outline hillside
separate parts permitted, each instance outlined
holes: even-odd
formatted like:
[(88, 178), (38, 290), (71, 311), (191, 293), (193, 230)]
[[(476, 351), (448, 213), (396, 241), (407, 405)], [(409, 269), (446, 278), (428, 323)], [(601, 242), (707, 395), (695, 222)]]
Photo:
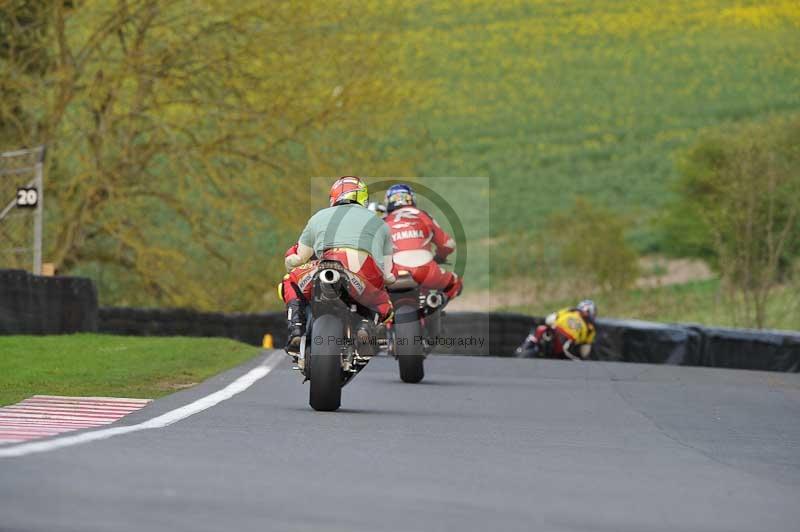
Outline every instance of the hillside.
[[(492, 180), (491, 235), (501, 236), (517, 230), (535, 231), (546, 214), (567, 205), (577, 193), (633, 215), (646, 223), (667, 197), (674, 174), (674, 154), (695, 139), (699, 130), (729, 121), (756, 120), (770, 114), (800, 110), (800, 4), (792, 1), (671, 1), (501, 2), (474, 0), (467, 2), (416, 2), (401, 32), (394, 34), (421, 89), (434, 95), (410, 115), (410, 122), (422, 128), (427, 136), (419, 156), (418, 174), (428, 176), (490, 176)], [(658, 250), (659, 242), (647, 224), (639, 224), (633, 238), (640, 250)], [(392, 140), (398, 151), (419, 149), (419, 139), (399, 136)]]
[[(191, 306), (207, 310), (260, 310), (280, 307), (272, 289), (282, 274), (282, 254), (335, 175), (368, 176), (418, 176), (448, 201), (456, 216), (444, 224), (462, 226), (469, 246), (466, 269), (469, 290), (506, 290), (510, 282), (542, 272), (529, 251), (552, 213), (571, 207), (578, 195), (625, 218), (631, 229), (624, 237), (644, 256), (666, 253), (665, 237), (653, 224), (673, 192), (677, 158), (704, 130), (733, 122), (760, 122), (770, 116), (800, 112), (800, 4), (795, 0), (555, 1), (427, 0), (354, 0), (338, 5), (310, 0), (273, 2), (269, 11), (257, 2), (210, 2), (201, 9), (189, 1), (158, 2), (152, 19), (146, 10), (127, 11), (122, 3), (16, 3), (0, 6), (0, 69), (11, 73), (0, 77), (0, 146), (48, 144), (44, 254), (64, 274), (88, 275), (98, 282), (102, 305)], [(127, 45), (135, 37), (142, 50)], [(446, 214), (428, 202), (441, 219)], [(59, 53), (65, 43), (73, 52)]]

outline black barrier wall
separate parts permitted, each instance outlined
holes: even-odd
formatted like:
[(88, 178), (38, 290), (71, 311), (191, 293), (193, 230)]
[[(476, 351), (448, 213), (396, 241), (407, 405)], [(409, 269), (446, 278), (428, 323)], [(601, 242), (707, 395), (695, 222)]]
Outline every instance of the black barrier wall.
[[(34, 276), (23, 271), (0, 269), (0, 334), (52, 334), (99, 331), (104, 333), (143, 336), (214, 336), (225, 337), (260, 346), (265, 333), (271, 334), (277, 347), (286, 342), (286, 327), (283, 313), (236, 314), (206, 313), (183, 309), (98, 308), (96, 290), (91, 280), (82, 278)], [(591, 358), (597, 360), (652, 363), (762, 370), (800, 372), (800, 332), (760, 331), (656, 323), (631, 320), (600, 319), (597, 324), (598, 334)], [(435, 353), (510, 357), (532, 327), (542, 323), (543, 319), (511, 313), (455, 312), (445, 315), (443, 335), (436, 342)]]
[(207, 337), (226, 337), (254, 345), (261, 345), (265, 334), (272, 334), (276, 346), (284, 345), (287, 338), (287, 331), (284, 313), (279, 312), (252, 314), (228, 313), (208, 313), (182, 309), (144, 309), (104, 307), (99, 309), (98, 318), (100, 332), (114, 334), (144, 336), (184, 336)]
[[(792, 372), (800, 372), (800, 332), (714, 328), (691, 325), (667, 324), (630, 320), (600, 319), (597, 323), (597, 338), (590, 358), (594, 360), (715, 367)], [(543, 323), (543, 319), (516, 314), (492, 313), (452, 313), (445, 319), (445, 334), (453, 345), (438, 348), (437, 352), (449, 354), (487, 355), (509, 357), (534, 326)], [(473, 337), (489, 334), (483, 345), (470, 341)]]
[(777, 371), (800, 372), (800, 332), (786, 333), (771, 331), (694, 327), (700, 334), (700, 345), (697, 365), (716, 367)]
[(90, 279), (70, 277), (50, 277), (36, 276), (20, 270), (0, 270), (0, 334), (56, 334), (82, 332), (92, 332), (97, 330), (97, 295), (94, 283)]
[(534, 323), (543, 323), (543, 320), (520, 314), (508, 313), (455, 312), (444, 315), (442, 340), (437, 343), (435, 352), (442, 354), (457, 354), (503, 356), (512, 356), (514, 350), (522, 341)]
[(603, 360), (679, 365), (700, 365), (699, 350), (701, 346), (702, 331), (689, 327), (632, 320), (599, 319), (597, 325), (597, 336), (592, 359)]
[[(712, 328), (688, 325), (676, 325), (630, 320), (600, 319), (597, 324), (598, 334), (591, 358), (595, 360), (799, 372), (800, 368), (800, 333)], [(286, 328), (283, 313), (244, 314), (203, 313), (185, 310), (101, 308), (99, 312), (99, 330), (106, 333), (137, 335), (223, 336), (260, 346), (264, 333), (273, 334), (276, 347), (286, 342)], [(535, 325), (543, 324), (543, 319), (511, 313), (456, 312), (445, 315), (443, 335), (437, 340), (436, 354), (512, 357), (515, 349)]]

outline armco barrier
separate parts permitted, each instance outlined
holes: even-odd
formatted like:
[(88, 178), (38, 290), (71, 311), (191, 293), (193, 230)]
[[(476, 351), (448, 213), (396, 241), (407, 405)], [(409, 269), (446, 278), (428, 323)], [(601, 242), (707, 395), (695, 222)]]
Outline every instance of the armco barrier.
[(260, 346), (265, 333), (273, 334), (275, 345), (284, 345), (287, 332), (284, 314), (279, 312), (253, 314), (200, 312), (186, 309), (148, 309), (101, 307), (98, 313), (99, 331), (104, 333), (143, 336), (185, 336), (208, 337), (225, 337)]
[(701, 345), (702, 332), (685, 326), (630, 320), (599, 319), (597, 325), (597, 336), (591, 359), (602, 360), (682, 365), (700, 365), (699, 349)]
[[(16, 270), (0, 270), (0, 334), (50, 334), (89, 331), (117, 334), (149, 336), (217, 336), (231, 338), (259, 346), (265, 333), (273, 334), (275, 346), (286, 342), (286, 327), (283, 313), (235, 314), (200, 312), (183, 309), (98, 308), (95, 286), (89, 279), (61, 277), (40, 277)], [(761, 370), (800, 372), (800, 332), (762, 331), (716, 328), (688, 325), (663, 324), (631, 320), (600, 319), (598, 323), (598, 334), (591, 358), (599, 360), (720, 367)], [(534, 325), (541, 324), (543, 319), (512, 313), (455, 312), (447, 314), (443, 324), (443, 333), (436, 346), (435, 353), (510, 357)]]
[(696, 327), (701, 333), (701, 345), (698, 365), (714, 367), (793, 372), (800, 372), (800, 332), (788, 332)]
[(513, 351), (522, 341), (529, 331), (534, 322), (541, 323), (541, 319), (532, 318), (526, 315), (511, 313), (455, 312), (446, 314), (441, 337), (434, 352), (442, 354), (488, 355), (506, 357), (513, 356)]
[[(231, 338), (255, 345), (260, 345), (264, 334), (268, 333), (273, 335), (275, 345), (283, 345), (286, 341), (287, 328), (284, 314), (280, 312), (249, 314), (206, 313), (183, 309), (149, 309), (100, 307), (98, 317), (98, 332), (114, 334), (148, 336), (196, 336), (207, 337), (218, 336)], [(437, 347), (436, 352), (444, 354), (454, 354), (512, 356), (514, 349), (526, 334), (532, 322), (532, 318), (519, 314), (462, 312), (447, 314), (441, 343)]]
[[(599, 319), (597, 325), (597, 338), (590, 358), (594, 360), (615, 361), (793, 372), (800, 372), (800, 332), (780, 331), (763, 331), (704, 327), (691, 325), (665, 324), (632, 320)], [(456, 353), (474, 355), (513, 356), (513, 351), (523, 340), (533, 326), (542, 323), (542, 319), (516, 314), (488, 313), (452, 313), (445, 320), (444, 335), (451, 346), (438, 347), (437, 352), (445, 354)], [(483, 335), (488, 349), (471, 340)]]
[[(597, 338), (591, 357), (596, 360), (720, 367), (800, 372), (800, 333), (711, 328), (688, 325), (665, 324), (632, 320), (599, 319)], [(223, 336), (258, 345), (265, 333), (273, 334), (276, 346), (286, 342), (286, 327), (283, 313), (243, 314), (202, 313), (186, 310), (101, 308), (99, 312), (99, 331), (109, 333), (139, 335)], [(442, 336), (435, 349), (435, 353), (510, 357), (534, 325), (542, 324), (544, 319), (510, 313), (455, 312), (446, 314)]]
[[(598, 333), (592, 356), (596, 360), (698, 365), (699, 361), (697, 354), (700, 343), (700, 333), (693, 329), (676, 325), (670, 325), (632, 320), (620, 320), (604, 319), (598, 321)], [(446, 354), (488, 355), (504, 357), (510, 357), (533, 327), (543, 323), (543, 318), (511, 313), (492, 313), (458, 312), (447, 315), (444, 325), (443, 342), (437, 347), (436, 352)]]
[(82, 332), (92, 332), (97, 330), (97, 295), (94, 283), (90, 279), (70, 277), (48, 277), (36, 276), (20, 270), (0, 270), (0, 334), (56, 334)]

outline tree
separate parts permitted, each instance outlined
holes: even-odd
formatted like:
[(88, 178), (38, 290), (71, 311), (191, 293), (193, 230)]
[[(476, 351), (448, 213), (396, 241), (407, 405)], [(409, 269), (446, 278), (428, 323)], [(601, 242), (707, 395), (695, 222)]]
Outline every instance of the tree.
[(673, 208), (682, 213), (694, 239), (713, 253), (712, 262), (720, 273), (732, 299), (732, 309), (742, 311), (740, 318), (747, 324), (762, 328), (766, 325), (766, 308), (770, 296), (779, 283), (788, 281), (793, 265), (800, 253), (800, 117), (788, 118), (774, 118), (762, 123), (743, 125), (705, 134), (684, 156), (680, 166), (682, 175), (678, 188), (679, 200)]
[(592, 203), (585, 198), (578, 197), (571, 209), (552, 215), (548, 222), (547, 243), (557, 248), (559, 267), (570, 274), (578, 293), (586, 293), (598, 289), (609, 292), (623, 290), (631, 286), (638, 277), (638, 255), (625, 238), (628, 227), (627, 222), (624, 218), (601, 206)]
[[(152, 304), (217, 309), (253, 310), (264, 307), (263, 293), (280, 275), (282, 251), (307, 215), (308, 176), (336, 170), (340, 161), (348, 160), (348, 170), (373, 171), (386, 163), (378, 150), (369, 149), (409, 100), (411, 93), (402, 83), (392, 82), (399, 67), (384, 39), (363, 24), (360, 11), (379, 8), (369, 2), (354, 1), (344, 6), (312, 1), (242, 2), (176, 0), (88, 0), (80, 2), (41, 2), (31, 15), (41, 37), (26, 39), (28, 25), (5, 24), (11, 42), (23, 42), (35, 52), (4, 55), (16, 98), (0, 102), (0, 118), (16, 117), (15, 146), (47, 143), (50, 149), (47, 187), (46, 256), (63, 272), (84, 272), (99, 278), (103, 300), (117, 304)], [(19, 2), (6, 2), (0, 20), (19, 20)], [(32, 72), (23, 57), (36, 57), (42, 67)], [(389, 6), (382, 16), (396, 15)], [(408, 169), (406, 161), (397, 170)]]
[(29, 84), (29, 77), (41, 75), (48, 69), (48, 57), (46, 51), (48, 4), (44, 2), (32, 2), (24, 0), (0, 0), (0, 73), (0, 103), (0, 147), (11, 142), (13, 147), (18, 147), (17, 142), (27, 135), (27, 125), (30, 119), (22, 105), (22, 92)]

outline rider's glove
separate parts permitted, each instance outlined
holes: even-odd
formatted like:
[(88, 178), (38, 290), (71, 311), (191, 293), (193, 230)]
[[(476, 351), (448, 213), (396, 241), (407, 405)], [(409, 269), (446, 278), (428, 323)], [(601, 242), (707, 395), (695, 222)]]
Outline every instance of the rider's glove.
[(591, 348), (592, 348), (591, 344), (583, 344), (579, 346), (579, 354), (582, 359), (586, 360), (589, 356), (591, 352)]
[(285, 257), (285, 265), (288, 272), (295, 267), (299, 266), (301, 263), (301, 257), (297, 254), (291, 254)]

